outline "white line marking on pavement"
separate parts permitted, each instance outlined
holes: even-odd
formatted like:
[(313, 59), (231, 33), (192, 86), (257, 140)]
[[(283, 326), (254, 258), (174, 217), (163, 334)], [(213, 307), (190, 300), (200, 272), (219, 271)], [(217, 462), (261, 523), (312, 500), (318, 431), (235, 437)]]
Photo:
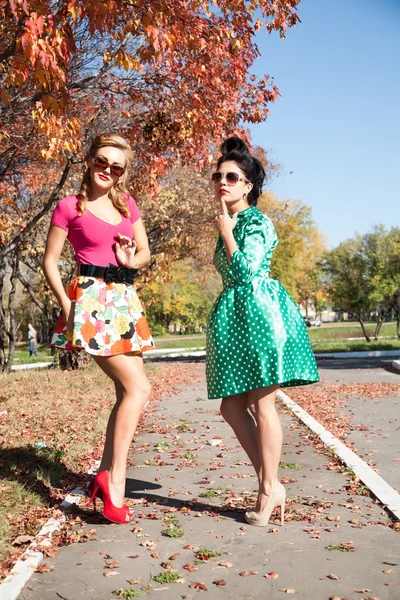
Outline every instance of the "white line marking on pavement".
[(400, 495), (379, 475), (366, 463), (301, 407), (297, 404), (288, 396), (280, 390), (278, 393), (279, 397), (288, 408), (331, 449), (335, 452), (335, 453), (363, 482), (396, 519), (400, 520)]

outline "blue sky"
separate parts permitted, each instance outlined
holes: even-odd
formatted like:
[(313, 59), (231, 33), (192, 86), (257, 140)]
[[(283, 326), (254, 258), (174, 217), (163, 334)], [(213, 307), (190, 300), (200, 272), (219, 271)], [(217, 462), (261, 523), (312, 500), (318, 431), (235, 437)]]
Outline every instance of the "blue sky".
[(262, 56), (255, 62), (255, 73), (272, 75), (282, 95), (271, 108), (268, 121), (251, 127), (253, 142), (271, 150), (272, 157), (283, 166), (284, 172), (270, 186), (278, 196), (299, 199), (312, 207), (313, 217), (319, 229), (326, 236), (330, 249), (355, 234), (369, 232), (374, 224), (381, 223), (389, 227), (400, 225), (400, 0), (301, 0), (298, 13), (302, 21), (295, 29), (290, 29), (284, 41), (276, 34), (258, 36), (258, 45)]

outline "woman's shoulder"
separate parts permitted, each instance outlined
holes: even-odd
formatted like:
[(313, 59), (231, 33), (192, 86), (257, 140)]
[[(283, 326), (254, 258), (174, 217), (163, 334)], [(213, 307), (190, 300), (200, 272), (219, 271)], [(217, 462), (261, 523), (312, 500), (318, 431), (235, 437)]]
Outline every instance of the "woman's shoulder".
[(130, 214), (130, 219), (132, 223), (133, 223), (140, 219), (141, 215), (137, 204), (134, 198), (128, 194), (127, 194), (124, 199), (125, 202), (129, 210)]
[(78, 195), (70, 195), (72, 196), (67, 196), (58, 201), (57, 207), (58, 209), (62, 209), (68, 212), (76, 211), (78, 199)]
[(256, 226), (264, 228), (270, 230), (275, 230), (274, 226), (272, 222), (269, 217), (259, 210), (257, 207), (254, 206), (250, 209), (248, 217), (246, 220), (246, 224), (250, 226)]

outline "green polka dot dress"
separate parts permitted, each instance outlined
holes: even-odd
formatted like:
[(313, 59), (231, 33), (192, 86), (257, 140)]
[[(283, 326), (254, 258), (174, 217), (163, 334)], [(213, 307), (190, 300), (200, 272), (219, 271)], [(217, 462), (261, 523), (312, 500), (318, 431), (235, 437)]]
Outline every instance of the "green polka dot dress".
[(238, 213), (237, 222), (233, 232), (238, 248), (233, 254), (229, 266), (223, 241), (219, 235), (213, 262), (222, 277), (224, 289), (214, 304), (208, 323), (207, 336), (207, 357), (206, 372), (209, 398), (221, 398), (276, 384), (285, 387), (310, 384), (319, 381), (318, 371), (305, 324), (295, 303), (280, 283), (269, 278), (271, 257), (278, 241), (272, 221), (253, 206)]

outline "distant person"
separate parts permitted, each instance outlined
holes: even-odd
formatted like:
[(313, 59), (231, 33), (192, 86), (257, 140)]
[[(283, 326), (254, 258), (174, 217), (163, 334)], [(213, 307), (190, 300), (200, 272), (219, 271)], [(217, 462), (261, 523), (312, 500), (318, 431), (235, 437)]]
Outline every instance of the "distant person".
[[(98, 496), (104, 503), (103, 515), (112, 522), (126, 523), (132, 514), (128, 506), (123, 503), (125, 491), (127, 459), (129, 450), (142, 410), (149, 398), (151, 387), (144, 370), (142, 351), (153, 349), (154, 345), (144, 312), (133, 283), (137, 270), (148, 265), (150, 258), (148, 240), (139, 209), (127, 190), (128, 168), (133, 158), (132, 148), (125, 139), (115, 135), (100, 135), (93, 140), (86, 159), (85, 170), (78, 195), (63, 198), (54, 210), (48, 235), (43, 265), (47, 280), (58, 301), (62, 311), (53, 336), (52, 345), (65, 349), (83, 349), (90, 354), (101, 369), (115, 383), (116, 403), (111, 412), (107, 427), (105, 445), (99, 471), (88, 487), (93, 502)], [(67, 237), (73, 246), (77, 263), (77, 275), (66, 294), (58, 267), (59, 259)], [(84, 391), (90, 395), (91, 389)]]
[(36, 349), (37, 341), (37, 333), (33, 326), (29, 322), (28, 327), (28, 332), (29, 352), (29, 356), (35, 355), (36, 357), (38, 356), (37, 347)]
[(275, 406), (277, 392), (280, 387), (304, 385), (319, 381), (317, 367), (304, 321), (295, 303), (280, 283), (269, 277), (271, 257), (278, 241), (272, 221), (255, 207), (261, 193), (265, 172), (260, 162), (251, 155), (245, 142), (236, 136), (223, 142), (216, 172), (212, 176), (215, 194), (221, 212), (214, 221), (219, 235), (214, 256), (214, 264), (222, 277), (224, 289), (214, 304), (207, 327), (207, 360), (206, 371), (209, 398), (222, 398), (221, 414), (233, 429), (240, 443), (250, 459), (258, 477), (259, 488), (256, 506), (245, 514), (248, 524), (265, 527), (275, 506), (281, 506), (281, 521), (283, 525), (286, 492), (277, 477), (282, 445), (282, 428)]

